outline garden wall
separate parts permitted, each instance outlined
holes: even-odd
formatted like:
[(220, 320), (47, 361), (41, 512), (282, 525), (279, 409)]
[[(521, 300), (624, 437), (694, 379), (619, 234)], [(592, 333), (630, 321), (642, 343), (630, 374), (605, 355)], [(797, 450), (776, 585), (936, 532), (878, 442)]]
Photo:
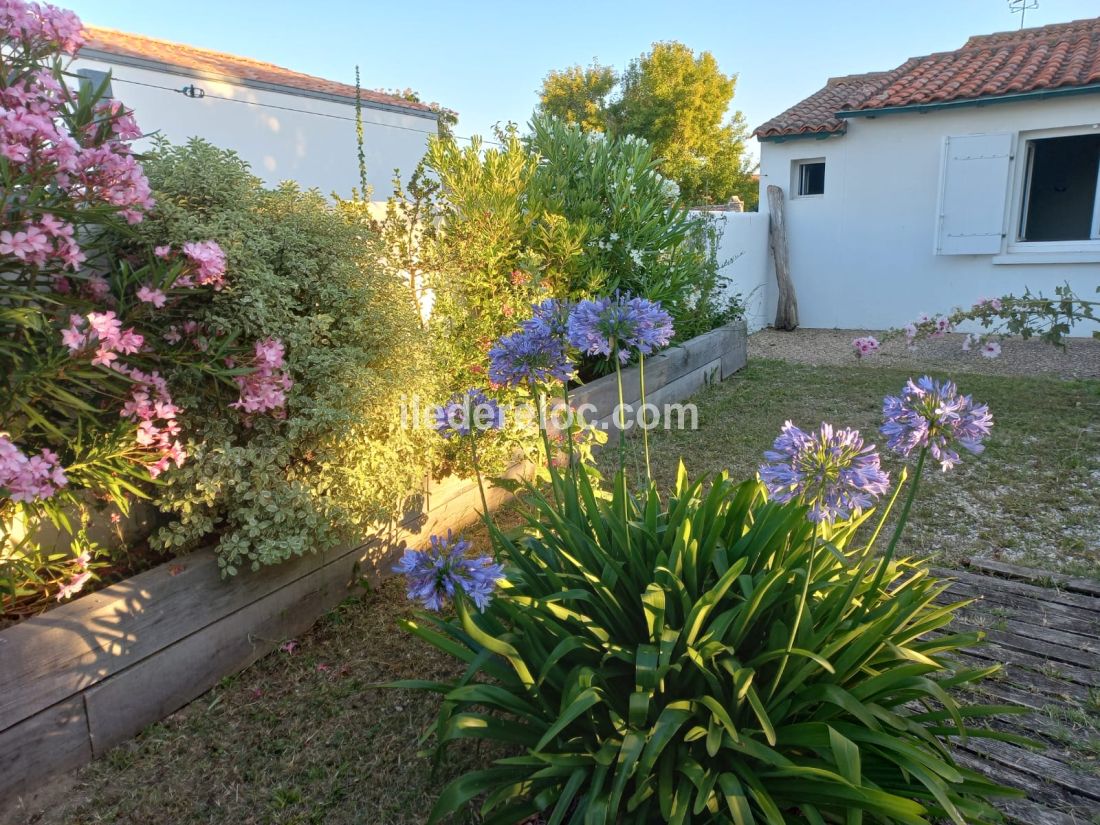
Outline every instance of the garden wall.
[(720, 272), (730, 279), (729, 293), (740, 295), (745, 307), (745, 317), (750, 333), (772, 324), (775, 313), (776, 291), (768, 247), (768, 214), (757, 212), (713, 212), (709, 214), (716, 223), (721, 235), (717, 258), (720, 264), (726, 263)]
[[(224, 677), (242, 669), (289, 638), (308, 629), (320, 615), (356, 591), (363, 576), (375, 581), (387, 575), (403, 547), (423, 547), (434, 532), (465, 527), (477, 518), (478, 492), (474, 482), (450, 478), (426, 484), (421, 506), (399, 522), (353, 546), (330, 550), (223, 581), (213, 549), (198, 551), (0, 631), (0, 816), (54, 774), (78, 767), (198, 697)], [(746, 326), (737, 321), (646, 360), (647, 400), (659, 406), (684, 399), (702, 387), (730, 376), (746, 363)], [(574, 405), (592, 403), (598, 411), (588, 419), (608, 422), (618, 398), (614, 375), (578, 388), (571, 396)], [(624, 399), (635, 404), (640, 396), (637, 369), (624, 371)], [(510, 494), (498, 489), (489, 490), (490, 506), (499, 506)], [(518, 463), (509, 474), (521, 476), (527, 468)]]

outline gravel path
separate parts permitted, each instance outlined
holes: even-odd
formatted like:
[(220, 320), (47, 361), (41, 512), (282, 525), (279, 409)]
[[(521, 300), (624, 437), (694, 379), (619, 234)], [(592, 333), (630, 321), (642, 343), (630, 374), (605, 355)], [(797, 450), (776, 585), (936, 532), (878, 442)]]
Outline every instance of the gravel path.
[[(880, 352), (865, 359), (868, 365), (911, 367), (915, 370), (937, 370), (998, 375), (1051, 375), (1066, 378), (1100, 378), (1100, 339), (1084, 338), (1068, 338), (1066, 349), (1062, 350), (1038, 340), (1007, 339), (1002, 344), (1003, 349), (999, 358), (988, 360), (975, 351), (963, 352), (962, 345), (964, 334), (949, 334), (942, 339), (921, 342), (915, 351), (908, 351), (903, 339), (893, 339), (884, 344)], [(766, 358), (813, 365), (857, 365), (851, 343), (854, 338), (868, 334), (880, 336), (882, 332), (869, 330), (801, 329), (791, 332), (764, 329), (749, 336), (748, 355), (752, 358)]]

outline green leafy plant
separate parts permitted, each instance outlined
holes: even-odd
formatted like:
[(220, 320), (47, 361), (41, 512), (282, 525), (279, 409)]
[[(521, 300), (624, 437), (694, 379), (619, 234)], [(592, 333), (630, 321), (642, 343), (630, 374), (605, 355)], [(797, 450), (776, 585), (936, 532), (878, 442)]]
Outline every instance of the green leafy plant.
[(655, 152), (647, 141), (627, 135), (619, 139), (610, 139), (545, 115), (532, 119), (528, 146), (541, 159), (530, 180), (530, 202), (535, 215), (563, 217), (583, 241), (582, 253), (567, 262), (558, 298), (585, 299), (622, 292), (658, 301), (672, 314), (679, 341), (706, 332), (737, 316), (740, 305), (725, 296), (726, 278), (720, 273), (713, 221), (704, 215), (689, 212), (677, 201), (677, 184), (660, 173)]
[(288, 368), (293, 379), (284, 420), (250, 419), (207, 407), (196, 407), (191, 461), (168, 479), (157, 502), (174, 520), (153, 537), (157, 546), (177, 553), (217, 536), (220, 559), (226, 572), (274, 563), (353, 539), (400, 513), (407, 498), (421, 489), (431, 463), (428, 432), (402, 426), (399, 413), (403, 396), (434, 397), (434, 377), (417, 307), (404, 281), (380, 263), (381, 249), (358, 200), (332, 205), (318, 191), (302, 191), (290, 183), (268, 190), (235, 154), (194, 139), (184, 146), (158, 145), (144, 163), (158, 200), (158, 211), (140, 229), (155, 243), (200, 235), (217, 239), (226, 253), (231, 280), (195, 318), (207, 328), (276, 336), (286, 343)]
[(879, 588), (869, 547), (854, 540), (868, 515), (815, 529), (802, 505), (768, 502), (760, 482), (689, 482), (683, 469), (667, 503), (652, 486), (640, 497), (630, 496), (620, 475), (610, 501), (599, 498), (583, 472), (556, 488), (557, 503), (534, 492), (523, 537), (493, 533), (498, 558), (508, 568), (508, 583), (482, 614), (456, 599), (457, 619), (449, 621), (428, 614), (406, 625), (409, 631), (469, 664), (463, 677), (453, 683), (405, 682), (401, 685), (439, 692), (444, 700), (436, 732), (441, 744), (463, 739), (492, 739), (518, 749), (488, 769), (469, 773), (442, 791), (432, 822), (480, 797), (485, 823), (512, 823), (540, 811), (548, 823), (675, 822), (930, 822), (950, 819), (962, 825), (999, 819), (986, 797), (1009, 792), (952, 759), (947, 737), (1007, 736), (972, 724), (976, 718), (1010, 711), (1000, 707), (959, 704), (948, 692), (993, 672), (959, 667), (949, 654), (978, 641), (978, 634), (945, 631), (956, 607), (936, 602), (945, 589), (921, 564), (892, 561)]

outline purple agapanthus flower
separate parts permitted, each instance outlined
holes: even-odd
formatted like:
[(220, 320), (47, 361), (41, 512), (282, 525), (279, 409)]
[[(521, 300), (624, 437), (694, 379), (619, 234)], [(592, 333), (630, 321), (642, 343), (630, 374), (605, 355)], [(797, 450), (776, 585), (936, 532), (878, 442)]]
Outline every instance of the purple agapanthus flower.
[(568, 301), (555, 299), (548, 299), (532, 306), (532, 317), (522, 323), (522, 329), (528, 332), (547, 336), (553, 340), (566, 342), (568, 334), (568, 320), (573, 305)]
[(425, 550), (407, 549), (393, 571), (406, 577), (408, 599), (421, 602), (428, 610), (439, 611), (448, 601), (453, 600), (459, 589), (470, 598), (478, 609), (483, 611), (490, 601), (499, 581), (504, 577), (503, 568), (488, 556), (468, 557), (471, 543), (463, 539), (456, 539), (449, 530), (446, 537), (434, 535), (430, 537), (430, 547)]
[(960, 395), (953, 381), (935, 382), (930, 376), (924, 376), (916, 381), (909, 380), (898, 397), (888, 396), (883, 402), (884, 424), (880, 430), (888, 437), (888, 447), (904, 456), (908, 456), (915, 450), (927, 448), (945, 472), (959, 462), (959, 454), (954, 448), (956, 444), (976, 455), (984, 450), (983, 440), (990, 432), (994, 420), (986, 405), (975, 405), (971, 397)]
[(772, 499), (782, 503), (797, 500), (810, 507), (809, 518), (815, 522), (830, 522), (858, 515), (889, 489), (889, 475), (880, 468), (880, 460), (872, 445), (865, 445), (858, 431), (850, 428), (835, 428), (823, 422), (819, 431), (808, 434), (787, 420), (773, 445), (773, 449), (764, 453), (767, 463), (759, 468), (760, 476)]
[(474, 428), (480, 431), (504, 428), (504, 414), (496, 401), (486, 396), (481, 390), (470, 389), (453, 397), (444, 405), (435, 408), (435, 430), (446, 439), (455, 436), (469, 436)]
[(587, 354), (609, 357), (616, 353), (621, 363), (627, 363), (635, 352), (648, 355), (668, 345), (674, 333), (671, 317), (658, 303), (644, 298), (617, 296), (581, 301), (574, 307), (568, 321), (568, 337), (570, 344)]
[(553, 335), (548, 327), (533, 323), (516, 332), (501, 338), (489, 351), (489, 378), (495, 384), (503, 386), (531, 385), (557, 381), (569, 381), (573, 376), (573, 367), (566, 352), (564, 341)]

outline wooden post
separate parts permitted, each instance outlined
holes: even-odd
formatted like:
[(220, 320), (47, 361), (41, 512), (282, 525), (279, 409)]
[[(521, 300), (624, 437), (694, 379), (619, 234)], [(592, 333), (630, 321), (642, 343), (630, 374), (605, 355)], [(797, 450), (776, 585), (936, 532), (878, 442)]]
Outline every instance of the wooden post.
[(769, 227), (769, 236), (778, 286), (778, 297), (776, 317), (774, 325), (776, 329), (793, 330), (799, 326), (797, 299), (790, 273), (790, 266), (783, 198), (783, 190), (778, 186), (770, 185), (766, 188), (770, 214)]

